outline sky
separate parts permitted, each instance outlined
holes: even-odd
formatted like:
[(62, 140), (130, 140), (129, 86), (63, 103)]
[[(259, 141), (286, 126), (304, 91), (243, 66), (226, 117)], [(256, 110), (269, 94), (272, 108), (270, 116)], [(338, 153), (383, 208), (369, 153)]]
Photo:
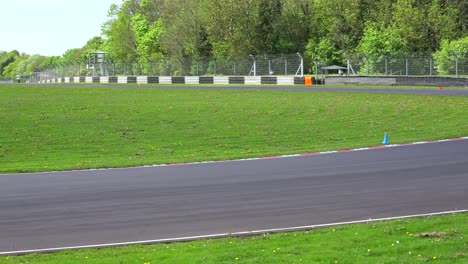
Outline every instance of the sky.
[(64, 54), (66, 50), (73, 48), (80, 48), (84, 46), (86, 42), (96, 36), (101, 36), (101, 25), (108, 20), (107, 14), (109, 9), (112, 4), (121, 4), (123, 0), (0, 0), (0, 51), (8, 51), (16, 50), (22, 53), (26, 53), (31, 55), (38, 54), (46, 56), (60, 56)]

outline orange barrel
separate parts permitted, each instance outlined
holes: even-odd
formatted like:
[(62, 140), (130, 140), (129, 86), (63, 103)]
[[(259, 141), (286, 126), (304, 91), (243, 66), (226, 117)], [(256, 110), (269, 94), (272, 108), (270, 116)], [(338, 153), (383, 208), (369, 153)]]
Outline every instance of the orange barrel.
[(305, 76), (304, 82), (305, 86), (312, 86), (312, 77), (310, 76)]

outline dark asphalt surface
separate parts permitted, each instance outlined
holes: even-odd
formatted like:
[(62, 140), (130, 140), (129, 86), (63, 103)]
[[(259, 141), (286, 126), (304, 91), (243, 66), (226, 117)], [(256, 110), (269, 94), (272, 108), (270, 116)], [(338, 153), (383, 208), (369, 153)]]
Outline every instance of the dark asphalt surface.
[[(271, 85), (241, 85), (237, 86), (233, 85), (194, 85), (190, 86), (186, 85), (145, 85), (139, 86), (135, 84), (134, 85), (120, 84), (81, 84), (60, 83), (56, 84), (41, 84), (40, 87), (58, 87), (81, 88), (123, 88), (146, 89), (168, 89), (191, 90), (234, 90), (257, 91), (299, 91), (322, 92), (334, 92), (357, 93), (391, 94), (425, 95), (438, 96), (468, 96), (468, 88), (463, 90), (452, 90), (442, 89), (441, 91), (437, 89), (400, 89), (396, 88), (392, 89), (388, 88), (371, 88), (367, 89), (363, 88), (356, 89), (352, 88), (324, 88), (319, 86), (307, 87), (299, 85), (293, 86)], [(28, 84), (17, 85), (20, 86), (32, 86)], [(434, 85), (435, 88), (439, 86)]]
[(452, 142), (436, 143), (313, 156), (172, 166), (30, 174), (0, 175), (0, 252), (32, 249), (147, 240), (308, 225), (436, 212), (468, 208), (468, 139)]

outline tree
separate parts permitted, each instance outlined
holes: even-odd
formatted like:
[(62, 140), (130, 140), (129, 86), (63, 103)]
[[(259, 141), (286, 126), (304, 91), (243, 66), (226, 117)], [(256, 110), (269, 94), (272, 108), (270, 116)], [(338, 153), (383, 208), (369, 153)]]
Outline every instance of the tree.
[(256, 49), (255, 53), (260, 54), (276, 54), (280, 52), (278, 46), (281, 34), (279, 27), (281, 23), (282, 9), (282, 4), (280, 0), (260, 0), (258, 8), (258, 22), (255, 29), (256, 34), (255, 36), (257, 40), (256, 45)]
[(14, 50), (15, 51), (7, 52), (9, 53), (4, 52), (1, 57), (0, 64), (0, 76), (9, 77), (9, 75), (7, 74), (5, 74), (5, 68), (11, 64), (14, 63), (17, 58), (21, 56), (20, 55), (18, 51)]
[(78, 48), (74, 48), (72, 49), (68, 49), (62, 56), (62, 61), (65, 63), (72, 63), (72, 64), (82, 61), (83, 50)]
[(137, 51), (140, 58), (144, 58), (146, 61), (150, 61), (162, 58), (164, 52), (162, 46), (161, 42), (161, 38), (163, 34), (163, 21), (160, 17), (154, 23), (149, 23), (145, 17), (141, 14), (137, 14), (132, 17), (132, 21), (131, 23), (135, 33), (135, 38), (137, 46)]
[(457, 9), (450, 5), (444, 4), (439, 0), (426, 1), (418, 0), (398, 0), (395, 5), (395, 9), (392, 26), (401, 30), (405, 40), (406, 49), (411, 52), (435, 51), (439, 48), (441, 39), (447, 38), (451, 39), (452, 35), (456, 35), (456, 29), (457, 25), (456, 21), (458, 14)]
[[(456, 66), (456, 60), (460, 60), (458, 62), (459, 65), (468, 64), (468, 36), (453, 41), (443, 40), (441, 45), (441, 49), (434, 54), (435, 62), (438, 67), (438, 72), (443, 75), (455, 74)], [(465, 73), (466, 75), (466, 68)]]
[(107, 38), (103, 47), (106, 51), (111, 51), (111, 56), (117, 60), (124, 61), (131, 61), (138, 57), (137, 46), (135, 38), (135, 34), (131, 25), (131, 18), (136, 11), (136, 3), (130, 0), (125, 0), (121, 7), (114, 4), (110, 7), (108, 14), (109, 19), (102, 27), (102, 34), (107, 37)]
[(399, 29), (388, 27), (386, 27), (382, 24), (368, 22), (363, 37), (360, 42), (356, 50), (369, 56), (390, 55), (396, 55), (404, 51), (405, 45), (402, 34)]
[(236, 1), (228, 0), (224, 0), (214, 1), (206, 0), (203, 2), (205, 10), (203, 18), (209, 40), (213, 48), (213, 55), (218, 58), (227, 57), (235, 57), (248, 55), (255, 51), (256, 39), (256, 25), (258, 25), (258, 12), (259, 0), (240, 0)]
[[(316, 33), (319, 39), (324, 37), (328, 39), (334, 48), (343, 52), (351, 52), (357, 45), (363, 33), (364, 23), (360, 18), (361, 7), (359, 0), (317, 0), (315, 9), (318, 13), (313, 15), (313, 23), (316, 23)], [(320, 41), (314, 41), (317, 43)]]
[(310, 58), (312, 62), (316, 62), (325, 63), (326, 65), (341, 64), (343, 61), (343, 57), (341, 52), (335, 48), (329, 39), (323, 38), (318, 44), (313, 41), (309, 42), (306, 48), (306, 57)]
[(276, 47), (279, 53), (283, 53), (285, 54), (298, 52), (302, 54), (304, 53), (305, 49), (312, 31), (313, 26), (311, 20), (312, 15), (315, 10), (313, 7), (314, 5), (312, 0), (283, 0), (282, 2), (283, 6), (280, 20), (277, 26), (274, 30), (279, 32), (279, 38)]

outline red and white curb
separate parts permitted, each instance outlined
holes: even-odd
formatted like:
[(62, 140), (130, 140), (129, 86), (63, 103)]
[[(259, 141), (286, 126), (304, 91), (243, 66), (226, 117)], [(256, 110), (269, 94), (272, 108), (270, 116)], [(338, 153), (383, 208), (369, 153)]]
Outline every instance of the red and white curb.
[(407, 146), (416, 145), (436, 143), (456, 141), (464, 140), (468, 140), (468, 137), (461, 137), (457, 138), (445, 139), (440, 140), (426, 141), (414, 142), (410, 143), (396, 144), (383, 145), (360, 148), (329, 151), (315, 152), (296, 154), (282, 155), (261, 157), (230, 160), (208, 161), (197, 162), (181, 163), (160, 164), (139, 166), (140, 167), (155, 167), (170, 166), (193, 165), (198, 164), (221, 163), (229, 162), (244, 161), (263, 160), (285, 158), (296, 157), (300, 157), (320, 155), (328, 154), (343, 153), (361, 151), (378, 149)]
[[(102, 168), (97, 168), (77, 170), (70, 170), (68, 172), (91, 171), (114, 170), (122, 169), (145, 168), (159, 167), (176, 166), (190, 165), (205, 164), (224, 163), (229, 162), (248, 161), (263, 160), (284, 158), (299, 157), (303, 157), (319, 155), (342, 153), (361, 151), (380, 149), (396, 147), (400, 147), (416, 145), (437, 143), (459, 141), (464, 140), (468, 140), (468, 136), (466, 137), (460, 137), (456, 138), (417, 142), (397, 144), (382, 145), (351, 149), (346, 149), (330, 151), (315, 152), (296, 154), (281, 155), (251, 158), (238, 159), (228, 160), (206, 161), (197, 162), (177, 163), (146, 165), (130, 167)], [(62, 173), (67, 171), (46, 171), (48, 172), (25, 173), (18, 173), (21, 174), (35, 174), (58, 173)]]
[(198, 240), (217, 239), (233, 237), (243, 237), (284, 232), (284, 233), (289, 232), (306, 231), (321, 228), (354, 224), (358, 224), (378, 222), (411, 218), (416, 218), (436, 216), (463, 213), (467, 213), (468, 209), (464, 209), (462, 210), (458, 210), (430, 213), (409, 215), (393, 217), (380, 218), (352, 221), (332, 223), (293, 227), (270, 229), (250, 231), (245, 231), (230, 233), (225, 233), (205, 235), (174, 238), (172, 238), (124, 242), (101, 244), (77, 246), (61, 247), (27, 250), (23, 250), (4, 252), (0, 252), (0, 256), (48, 253), (66, 250), (91, 249), (128, 246), (135, 245), (145, 245), (167, 243), (188, 242)]

